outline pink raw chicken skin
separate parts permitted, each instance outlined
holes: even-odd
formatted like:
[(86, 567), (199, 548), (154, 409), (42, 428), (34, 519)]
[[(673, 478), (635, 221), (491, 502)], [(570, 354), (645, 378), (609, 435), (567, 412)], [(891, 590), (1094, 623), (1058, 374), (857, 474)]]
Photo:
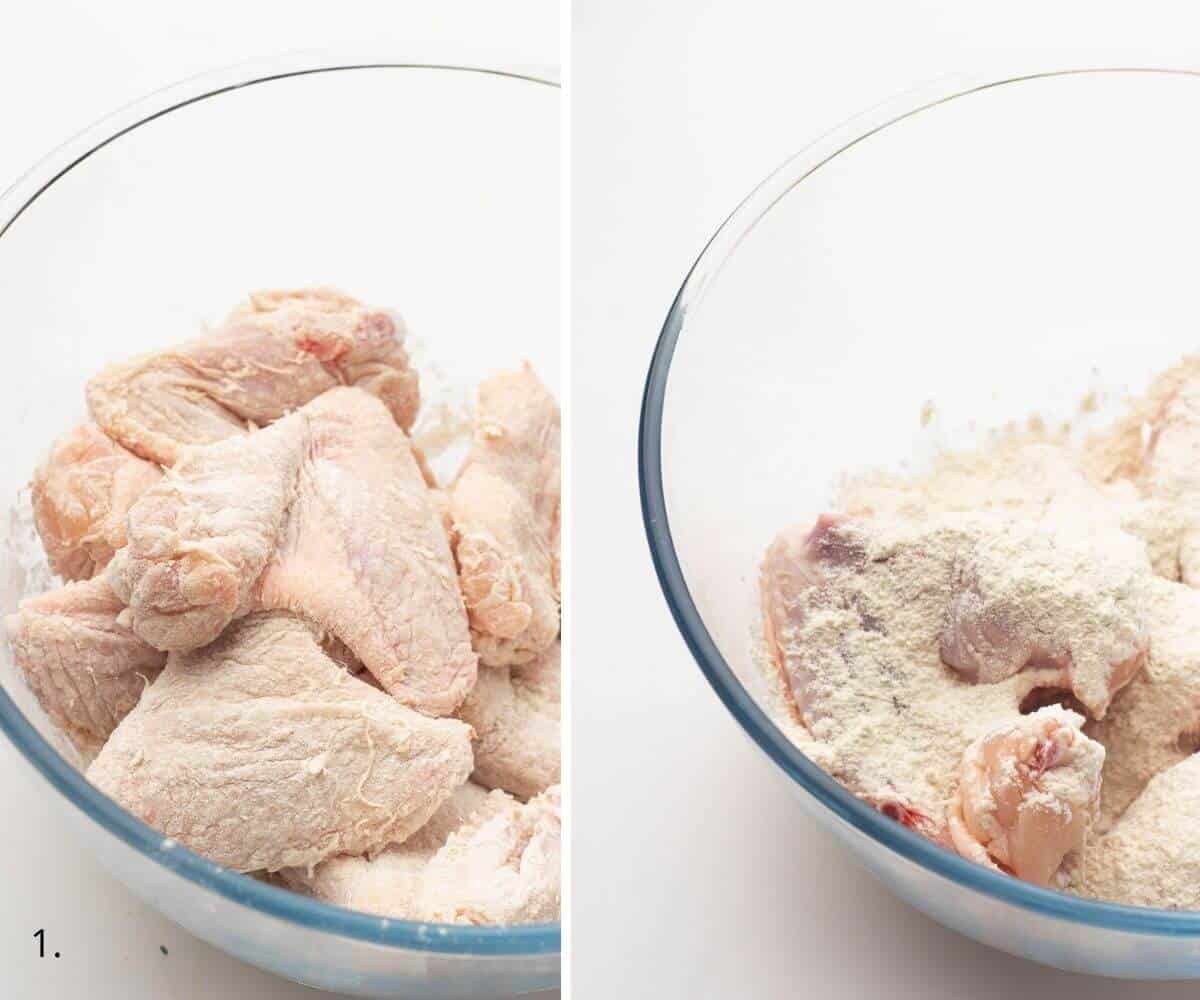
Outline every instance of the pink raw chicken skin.
[(474, 422), (474, 448), (451, 491), (450, 513), (455, 539), (455, 554), (476, 648), (484, 665), (501, 666), (530, 662), (550, 646), (559, 633), (559, 521), (561, 449), (558, 406), (527, 364), (520, 371), (492, 376), (480, 386)]
[(532, 663), (511, 667), (480, 667), (478, 681), (459, 710), (458, 717), (472, 726), (476, 734), (474, 780), (489, 788), (500, 788), (525, 801), (561, 781), (560, 707), (561, 650), (557, 640), (549, 650)]
[(82, 752), (95, 752), (136, 704), (147, 686), (160, 674), (167, 657), (144, 642), (117, 621), (124, 606), (102, 577), (92, 580), (75, 582), (22, 602), (17, 612), (6, 619), (5, 627), (14, 657), (42, 707)]
[(130, 605), (125, 617), (137, 635), (161, 650), (191, 650), (214, 640), (230, 621), (252, 610), (254, 586), (275, 550), (288, 510), (295, 498), (300, 467), (308, 445), (309, 427), (304, 413), (296, 413), (246, 438), (237, 438), (185, 450), (176, 465), (129, 510), (127, 530), (129, 542), (108, 567), (108, 577), (116, 593)]
[(439, 512), (417, 464), (409, 441), (377, 402), (357, 389), (332, 390), (305, 408), (311, 427), (310, 449), (299, 478), (296, 498), (278, 548), (257, 586), (257, 605), (266, 608), (287, 608), (306, 615), (340, 637), (387, 690), (404, 703), (432, 715), (448, 715), (457, 708), (475, 683), (477, 659), (471, 648), (467, 619), (452, 557)]
[(230, 622), (254, 609), (284, 609), (303, 614), (337, 636), (389, 692), (406, 704), (430, 715), (451, 715), (475, 683), (476, 662), (450, 548), (441, 519), (406, 436), (379, 401), (358, 388), (334, 388), (290, 416), (251, 436), (188, 450), (164, 481), (145, 495), (129, 514), (129, 547), (115, 559), (108, 573), (118, 594), (129, 601), (131, 628), (155, 647), (173, 650), (193, 650), (216, 638)]
[(991, 867), (1000, 867), (1020, 878), (1047, 886), (1067, 855), (1080, 850), (1099, 810), (1104, 747), (1082, 734), (1083, 717), (1057, 706), (1047, 706), (1032, 714), (1001, 725), (972, 744), (964, 754), (958, 795), (950, 813), (950, 830), (955, 848), (965, 857)]
[(317, 628), (285, 612), (254, 613), (230, 626), (216, 642), (188, 654), (172, 654), (164, 671), (112, 735), (88, 771), (89, 780), (144, 822), (218, 863), (242, 872), (310, 866), (336, 854), (362, 854), (403, 840), (422, 827), (471, 774), (470, 728), (455, 720), (427, 718), (348, 674), (322, 651)]
[(56, 440), (45, 460), (36, 469), (31, 482), (31, 495), (35, 524), (52, 570), (67, 581), (89, 579), (105, 567), (126, 541), (125, 516), (138, 497), (162, 477), (158, 466), (143, 460), (112, 441), (93, 423), (84, 423)]
[[(559, 408), (529, 367), (493, 377), (480, 386), (474, 448), (456, 482), (443, 491), (409, 437), (420, 399), (399, 318), (328, 289), (254, 293), (218, 329), (186, 345), (107, 367), (86, 388), (92, 420), (58, 440), (32, 481), (35, 522), (55, 571), (77, 582), (23, 603), (4, 623), (15, 660), (46, 713), (80, 749), (91, 783), (161, 834), (224, 866), (336, 902), (406, 919), (501, 925), (558, 920), (561, 908), (559, 753)], [(476, 684), (481, 653), (491, 661), (484, 684)]]
[(356, 385), (381, 399), (402, 428), (411, 427), (419, 405), (418, 378), (403, 347), (404, 329), (389, 312), (367, 308), (353, 298), (328, 289), (255, 293), (217, 330), (180, 347), (107, 367), (87, 384), (87, 400), (91, 416), (107, 434), (133, 452), (165, 466), (174, 465), (187, 445), (209, 444), (268, 425), (337, 385)]
[(481, 822), (508, 809), (512, 799), (501, 791), (489, 791), (469, 781), (457, 789), (422, 828), (402, 842), (374, 855), (342, 855), (330, 858), (311, 870), (300, 868), (282, 870), (280, 876), (288, 887), (341, 906), (405, 920), (422, 920), (419, 904), (426, 867), (451, 835), (466, 824)]
[(419, 906), (422, 919), (437, 922), (508, 925), (558, 920), (561, 908), (561, 788), (556, 784), (524, 805), (511, 799), (493, 812), (481, 811), (449, 836), (425, 869)]

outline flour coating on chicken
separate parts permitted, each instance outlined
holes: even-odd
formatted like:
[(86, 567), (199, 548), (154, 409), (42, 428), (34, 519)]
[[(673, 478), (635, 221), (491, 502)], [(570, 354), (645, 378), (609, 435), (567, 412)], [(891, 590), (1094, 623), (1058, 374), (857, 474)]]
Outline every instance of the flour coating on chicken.
[(1067, 430), (1048, 432), (1040, 421), (996, 434), (975, 451), (941, 454), (915, 474), (859, 472), (842, 481), (837, 513), (821, 517), (814, 528), (782, 533), (765, 555), (761, 584), (763, 668), (770, 706), (797, 745), (856, 794), (912, 828), (974, 860), (1035, 882), (1063, 886), (1073, 892), (1142, 905), (1200, 907), (1191, 888), (1200, 857), (1185, 829), (1194, 821), (1194, 752), (1200, 744), (1200, 593), (1200, 445), (1200, 358), (1189, 358), (1157, 378), (1114, 424), (1083, 439)]
[(958, 790), (949, 815), (951, 839), (959, 853), (988, 866), (997, 867), (1040, 885), (1048, 885), (1068, 855), (1080, 852), (1098, 813), (1104, 748), (1082, 733), (1083, 717), (1057, 706), (1047, 706), (1031, 714), (1000, 724), (970, 745), (963, 755)]
[(1072, 890), (1081, 894), (1120, 903), (1175, 909), (1200, 909), (1200, 856), (1194, 835), (1200, 820), (1200, 756), (1192, 755), (1154, 776), (1112, 828), (1089, 843), (1078, 866), (1070, 874)]
[[(1129, 658), (1127, 644), (1133, 636), (1143, 652), (1146, 642), (1138, 601), (1142, 579), (1151, 576), (1148, 567), (1129, 551), (1121, 582), (1113, 591), (1076, 577), (1081, 552), (1059, 546), (1053, 535), (1016, 526), (1004, 514), (948, 514), (917, 520), (901, 518), (822, 518), (811, 531), (786, 532), (771, 546), (764, 562), (761, 586), (768, 652), (790, 698), (794, 717), (820, 745), (817, 762), (867, 801), (937, 840), (949, 843), (948, 810), (958, 792), (961, 760), (967, 747), (1006, 721), (1019, 718), (1022, 702), (1038, 689), (1068, 686), (1075, 680), (1062, 661), (1043, 659), (1038, 649), (1039, 623), (1014, 613), (997, 617), (988, 646), (1005, 652), (1004, 669), (969, 676), (946, 663), (946, 647), (971, 648), (973, 641), (955, 633), (964, 626), (962, 599), (972, 592), (973, 577), (961, 571), (990, 546), (1037, 551), (1038, 558), (1014, 565), (1013, 593), (1063, 602), (1078, 589), (1098, 593), (1117, 610), (1108, 622), (1082, 621), (1058, 637), (1068, 651), (1077, 648), (1085, 635), (1099, 672), (1113, 686), (1129, 680), (1120, 666)], [(967, 630), (973, 637), (979, 626), (972, 620)]]

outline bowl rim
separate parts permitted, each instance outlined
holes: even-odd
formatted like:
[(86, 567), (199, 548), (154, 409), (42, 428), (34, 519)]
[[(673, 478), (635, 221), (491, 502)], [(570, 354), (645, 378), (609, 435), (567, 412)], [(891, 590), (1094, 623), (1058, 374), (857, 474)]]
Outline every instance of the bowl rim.
[(918, 86), (853, 117), (789, 158), (749, 193), (716, 230), (687, 273), (671, 305), (656, 342), (645, 382), (638, 436), (638, 476), (643, 521), (654, 567), (666, 602), (690, 652), (713, 690), (749, 737), (783, 772), (841, 821), (904, 858), (963, 887), (1045, 916), (1128, 933), (1188, 938), (1200, 936), (1200, 913), (1116, 904), (1078, 897), (1025, 882), (958, 856), (882, 815), (852, 794), (813, 763), (783, 733), (742, 684), (713, 641), (689, 592), (674, 544), (665, 501), (662, 472), (662, 420), (672, 357), (689, 315), (736, 248), (762, 218), (797, 185), (828, 162), (878, 132), (935, 106), (984, 90), (1022, 82), (1070, 76), (1144, 73), (1200, 77), (1200, 70), (1136, 65), (1100, 67), (1087, 65), (1016, 72), (955, 74)]
[[(164, 837), (99, 791), (39, 733), (0, 686), (0, 730), (45, 779), (86, 816), (133, 849), (176, 874), (235, 903), (310, 929), (380, 946), (421, 952), (488, 957), (554, 956), (561, 952), (561, 923), (479, 927), (397, 920), (346, 909), (267, 884), (214, 863), (179, 844), (164, 849)], [(395, 47), (341, 46), (328, 49), (296, 51), (247, 61), (202, 73), (156, 91), (109, 114), (47, 154), (0, 195), (0, 239), (52, 185), (99, 150), (145, 124), (192, 104), (253, 85), (316, 74), (356, 70), (413, 69), (479, 74), (559, 89), (558, 69), (512, 53), (450, 45), (429, 43), (399, 51)]]

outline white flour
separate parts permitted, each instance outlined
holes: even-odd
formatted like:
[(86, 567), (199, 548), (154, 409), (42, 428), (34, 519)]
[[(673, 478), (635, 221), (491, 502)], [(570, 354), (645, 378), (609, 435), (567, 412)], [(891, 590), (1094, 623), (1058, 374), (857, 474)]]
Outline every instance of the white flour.
[[(1191, 857), (1194, 849), (1175, 844), (1191, 800), (1181, 800), (1179, 821), (1150, 823), (1172, 817), (1170, 799), (1180, 780), (1165, 778), (1200, 745), (1200, 589), (1200, 532), (1200, 359), (1189, 359), (1165, 374), (1107, 430), (1087, 435), (1072, 426), (1049, 430), (1036, 418), (996, 433), (975, 451), (937, 454), (918, 475), (865, 472), (843, 480), (836, 507), (848, 518), (781, 535), (763, 561), (764, 638), (756, 652), (766, 706), (805, 753), (863, 798), (936, 840), (946, 842), (946, 814), (958, 793), (963, 752), (972, 741), (1007, 726), (1038, 705), (1058, 701), (1087, 714), (1086, 734), (1106, 748), (1101, 814), (1088, 839), (1101, 845), (1105, 876), (1088, 877), (1088, 849), (1069, 857), (1055, 880), (1076, 892), (1143, 904), (1200, 907), (1200, 887), (1182, 890), (1189, 867), (1159, 869), (1152, 887), (1134, 889), (1110, 872), (1139, 869), (1170, 840), (1176, 855)], [(1135, 811), (1146, 784), (1156, 791), (1156, 805)], [(1066, 775), (1040, 782), (1032, 797), (1067, 781)], [(1086, 421), (1097, 405), (1089, 398), (1079, 407)], [(921, 424), (929, 423), (935, 409), (927, 403)]]

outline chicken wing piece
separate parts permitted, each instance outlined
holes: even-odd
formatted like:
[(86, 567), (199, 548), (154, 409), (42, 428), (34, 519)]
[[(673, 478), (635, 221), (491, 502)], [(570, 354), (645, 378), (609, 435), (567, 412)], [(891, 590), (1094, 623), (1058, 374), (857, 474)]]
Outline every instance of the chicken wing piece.
[(159, 675), (167, 658), (117, 622), (123, 605), (102, 577), (71, 583), (62, 588), (22, 602), (17, 612), (6, 619), (5, 626), (14, 657), (43, 709), (83, 753), (94, 754), (137, 703), (146, 687)]
[(1153, 777), (1182, 761), (1200, 747), (1200, 593), (1183, 584), (1157, 579), (1151, 581), (1151, 599), (1147, 604), (1150, 644), (1145, 666), (1115, 700), (1104, 719), (1087, 723), (1087, 734), (1104, 745), (1108, 752), (1104, 765), (1100, 831), (1108, 830)]
[(501, 925), (558, 921), (561, 909), (561, 802), (559, 785), (552, 787), (526, 804), (510, 801), (503, 810), (486, 817), (477, 816), (450, 836), (425, 869), (419, 908), (423, 919), (436, 922)]
[(476, 685), (459, 710), (458, 716), (476, 731), (474, 780), (489, 788), (500, 788), (525, 801), (561, 781), (560, 732), (560, 645), (556, 643), (532, 663), (511, 667), (481, 667)]
[[(764, 561), (762, 587), (766, 656), (764, 667), (790, 699), (788, 708), (814, 741), (804, 752), (856, 794), (887, 814), (939, 842), (949, 842), (946, 805), (958, 793), (962, 756), (971, 744), (1003, 724), (1017, 719), (1029, 695), (1043, 688), (1057, 689), (1074, 679), (1061, 665), (1033, 662), (990, 683), (977, 683), (947, 666), (941, 654), (950, 612), (965, 590), (961, 567), (981, 545), (1007, 537), (1052, 553), (1062, 538), (1050, 531), (1039, 541), (1021, 531), (1011, 536), (1013, 521), (1003, 515), (947, 513), (920, 519), (822, 517), (811, 531), (786, 532), (771, 546)], [(1072, 575), (1076, 555), (1066, 551), (1054, 566), (1057, 591), (1038, 575), (1036, 590), (1061, 604), (1082, 583)], [(1111, 621), (1101, 614), (1088, 641), (1116, 651), (1112, 663), (1124, 662), (1124, 613)], [(1155, 580), (1145, 561), (1129, 566), (1134, 582)], [(1014, 582), (1027, 577), (1028, 562), (1013, 560)], [(1141, 603), (1132, 601), (1132, 621), (1145, 623)], [(1104, 606), (1113, 596), (1102, 590), (1093, 596)], [(1018, 617), (1009, 623), (1017, 634), (1026, 626)], [(1068, 646), (1076, 649), (1076, 631), (1070, 630)], [(1120, 626), (1107, 636), (1113, 620)]]
[(90, 579), (108, 564), (116, 551), (125, 545), (125, 514), (138, 497), (161, 478), (161, 471), (154, 464), (144, 461), (111, 440), (93, 423), (84, 423), (55, 441), (46, 459), (37, 468), (32, 478), (31, 493), (35, 526), (45, 549), (51, 569), (66, 581)]
[(1097, 718), (1103, 717), (1115, 692), (1123, 688), (1143, 666), (1149, 644), (1144, 591), (1151, 572), (1142, 546), (1130, 536), (1116, 530), (1076, 538), (1067, 530), (1046, 531), (1034, 525), (1016, 521), (999, 531), (986, 533), (965, 548), (956, 561), (953, 584), (956, 593), (948, 609), (941, 639), (942, 660), (972, 680), (990, 684), (1030, 667), (1058, 675), (1058, 685), (1068, 689)]
[(963, 755), (958, 795), (950, 810), (949, 825), (954, 846), (962, 856), (1040, 885), (1048, 885), (1068, 854), (1079, 851), (1098, 814), (1104, 747), (1082, 734), (1083, 717), (1058, 706), (1047, 706), (1031, 714), (1002, 724), (972, 743)]
[(520, 371), (493, 376), (480, 386), (474, 425), (474, 447), (453, 489), (450, 507), (455, 536), (455, 553), (475, 643), (481, 662), (494, 667), (528, 662), (550, 646), (559, 633), (559, 572), (560, 434), (558, 405), (527, 364)]
[(457, 721), (428, 719), (351, 676), (322, 651), (315, 627), (283, 612), (255, 614), (232, 624), (215, 643), (192, 653), (170, 655), (167, 667), (109, 739), (87, 774), (95, 786), (154, 828), (216, 862), (242, 872), (312, 866), (336, 854), (363, 854), (403, 840), (421, 828), (468, 777), (472, 767), (469, 727)]
[(1110, 831), (1090, 841), (1077, 869), (1072, 874), (1072, 890), (1080, 894), (1127, 904), (1172, 909), (1200, 909), (1200, 853), (1195, 832), (1200, 821), (1200, 755), (1192, 755), (1154, 777)]
[(502, 792), (489, 792), (480, 786), (469, 782), (456, 790), (423, 827), (401, 844), (392, 846), (372, 857), (340, 855), (319, 863), (314, 869), (290, 868), (279, 872), (283, 882), (290, 888), (347, 908), (408, 920), (420, 919), (418, 907), (426, 865), (451, 835), (468, 821), (478, 823), (506, 809), (512, 800)]
[(1200, 356), (1190, 356), (1157, 377), (1143, 397), (1134, 401), (1128, 412), (1106, 431), (1093, 436), (1088, 443), (1086, 458), (1089, 471), (1098, 482), (1134, 487), (1141, 499), (1128, 505), (1130, 529), (1144, 537), (1155, 555), (1155, 567), (1168, 578), (1200, 588), (1200, 366)]
[(347, 295), (326, 289), (256, 293), (232, 314), (222, 328), (180, 347), (107, 367), (87, 384), (87, 401), (92, 417), (109, 436), (140, 456), (168, 467), (178, 460), (185, 446), (214, 443), (271, 423), (337, 385), (357, 385), (380, 398), (403, 428), (411, 428), (419, 403), (418, 378), (403, 347), (404, 329), (388, 312), (368, 308)]
[(407, 437), (378, 400), (357, 388), (332, 389), (300, 410), (249, 437), (187, 450), (178, 465), (130, 511), (128, 544), (108, 570), (117, 593), (129, 601), (133, 630), (156, 647), (186, 651), (210, 641), (232, 620), (256, 608), (290, 610), (304, 615), (338, 637), (396, 699), (432, 716), (452, 714), (474, 684), (477, 658), (472, 650), (466, 612), (441, 518), (420, 472)]
[(257, 587), (257, 606), (289, 609), (305, 615), (339, 637), (394, 697), (417, 710), (436, 716), (452, 714), (475, 683), (477, 658), (472, 650), (466, 612), (441, 517), (414, 458), (410, 442), (379, 402), (358, 389), (332, 389), (301, 411), (311, 424), (308, 453), (300, 473), (296, 498), (275, 553)]
[(294, 414), (253, 435), (183, 450), (178, 462), (157, 485), (146, 491), (130, 510), (127, 523), (128, 545), (114, 557), (107, 575), (117, 595), (129, 605), (128, 622), (139, 637), (161, 650), (193, 650), (215, 639), (230, 621), (251, 611), (254, 585), (275, 551), (287, 513), (296, 496), (299, 473), (310, 437), (307, 416)]

